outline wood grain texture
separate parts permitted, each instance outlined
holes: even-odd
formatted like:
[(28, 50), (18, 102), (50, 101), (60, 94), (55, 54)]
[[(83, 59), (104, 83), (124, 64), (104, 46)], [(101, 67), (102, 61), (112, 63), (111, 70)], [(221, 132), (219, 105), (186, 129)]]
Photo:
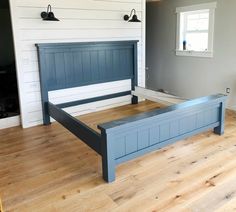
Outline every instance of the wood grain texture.
[[(47, 127), (41, 126), (29, 129), (13, 128), (0, 131), (0, 193), (5, 211), (117, 211), (207, 211), (235, 211), (236, 189), (235, 183), (236, 167), (236, 113), (227, 110), (225, 132), (224, 136), (219, 136), (209, 132), (198, 135), (119, 166), (116, 171), (118, 180), (110, 185), (102, 181), (101, 158), (60, 125), (55, 123)], [(90, 125), (95, 131), (97, 124), (155, 109), (160, 105), (150, 102), (144, 102), (137, 105), (130, 105), (91, 114), (83, 116), (81, 119)]]
[(1, 197), (0, 200), (0, 212), (3, 212), (2, 204)]

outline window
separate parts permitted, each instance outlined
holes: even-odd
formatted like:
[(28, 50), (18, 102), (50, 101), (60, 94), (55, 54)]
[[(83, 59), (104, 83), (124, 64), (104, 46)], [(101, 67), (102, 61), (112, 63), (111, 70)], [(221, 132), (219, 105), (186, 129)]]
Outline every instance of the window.
[(209, 57), (213, 57), (213, 47), (214, 25), (214, 16), (216, 5), (215, 1), (214, 3), (210, 3), (190, 6), (184, 7), (180, 7), (176, 9), (177, 15), (177, 30), (176, 51), (176, 55), (183, 56), (188, 56)]

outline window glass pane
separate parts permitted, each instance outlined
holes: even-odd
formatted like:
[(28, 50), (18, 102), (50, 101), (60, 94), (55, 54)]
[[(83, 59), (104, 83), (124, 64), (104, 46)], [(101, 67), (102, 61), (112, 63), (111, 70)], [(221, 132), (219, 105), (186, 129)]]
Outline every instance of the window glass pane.
[(209, 11), (207, 11), (205, 12), (200, 14), (199, 17), (205, 19), (209, 19)]
[(186, 36), (186, 42), (187, 50), (204, 51), (208, 50), (208, 33), (187, 33)]
[(204, 30), (208, 30), (209, 26), (209, 11), (207, 12), (201, 12), (192, 14), (190, 13), (186, 14), (186, 30), (189, 31)]
[(198, 30), (208, 30), (209, 26), (209, 19), (199, 19), (198, 26)]

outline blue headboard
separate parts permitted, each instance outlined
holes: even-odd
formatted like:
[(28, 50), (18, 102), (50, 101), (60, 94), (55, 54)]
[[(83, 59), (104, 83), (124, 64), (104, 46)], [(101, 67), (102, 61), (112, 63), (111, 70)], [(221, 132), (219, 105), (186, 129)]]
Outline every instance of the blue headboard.
[(50, 91), (76, 87), (95, 84), (108, 82), (128, 79), (132, 79), (132, 89), (137, 83), (137, 41), (113, 41), (109, 42), (100, 42), (78, 43), (65, 43), (43, 44), (36, 44), (38, 52), (42, 100), (44, 113), (46, 112), (46, 105), (48, 102), (48, 92)]

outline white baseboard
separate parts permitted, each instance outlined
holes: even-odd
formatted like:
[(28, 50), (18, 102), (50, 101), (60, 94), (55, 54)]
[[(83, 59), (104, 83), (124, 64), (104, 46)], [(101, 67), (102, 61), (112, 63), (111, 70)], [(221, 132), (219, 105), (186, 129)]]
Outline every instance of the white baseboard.
[(20, 126), (20, 116), (16, 116), (12, 117), (0, 119), (0, 129), (4, 129), (17, 126)]
[(236, 111), (236, 106), (227, 106), (227, 109), (234, 111)]

